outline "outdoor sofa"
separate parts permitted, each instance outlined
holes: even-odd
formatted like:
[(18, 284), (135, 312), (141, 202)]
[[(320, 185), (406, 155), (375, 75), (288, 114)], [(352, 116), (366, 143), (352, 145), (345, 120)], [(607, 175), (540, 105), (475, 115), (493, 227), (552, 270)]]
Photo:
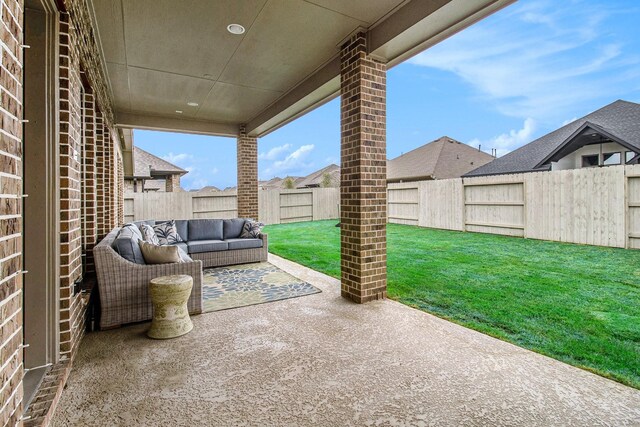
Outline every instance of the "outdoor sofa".
[(165, 222), (152, 220), (126, 224), (122, 228), (116, 227), (99, 243), (93, 249), (98, 285), (99, 305), (99, 325), (101, 329), (117, 327), (123, 324), (150, 320), (152, 316), (152, 306), (148, 291), (149, 281), (154, 278), (167, 275), (185, 274), (193, 277), (193, 286), (192, 293), (188, 301), (188, 309), (191, 314), (200, 314), (203, 308), (202, 294), (203, 268), (266, 261), (268, 250), (267, 234), (259, 234), (258, 238), (240, 238), (245, 219), (194, 219), (175, 221), (178, 234), (184, 242), (176, 243), (182, 250), (182, 262), (165, 264), (146, 265), (138, 243), (143, 238), (138, 228), (143, 223), (153, 225)]

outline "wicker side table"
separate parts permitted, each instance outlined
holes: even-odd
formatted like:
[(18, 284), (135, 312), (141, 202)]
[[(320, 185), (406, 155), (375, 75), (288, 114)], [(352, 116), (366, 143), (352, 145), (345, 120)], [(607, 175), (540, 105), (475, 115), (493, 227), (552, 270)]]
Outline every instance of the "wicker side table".
[(187, 275), (172, 275), (170, 276), (162, 276), (151, 280), (149, 286), (149, 293), (152, 301), (153, 309), (153, 314), (151, 326), (147, 333), (150, 338), (159, 339), (165, 339), (177, 337), (185, 334), (193, 329), (193, 325), (189, 316), (187, 304), (193, 285), (193, 280), (191, 276)]

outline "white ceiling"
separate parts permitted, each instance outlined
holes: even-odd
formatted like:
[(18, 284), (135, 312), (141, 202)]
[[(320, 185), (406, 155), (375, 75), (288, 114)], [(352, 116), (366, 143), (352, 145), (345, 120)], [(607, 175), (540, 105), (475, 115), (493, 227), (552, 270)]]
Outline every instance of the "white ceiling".
[[(337, 55), (339, 42), (359, 27), (369, 27), (402, 4), (406, 0), (230, 0), (222, 1), (200, 0), (92, 0), (98, 32), (117, 113), (133, 113), (141, 115), (235, 124), (246, 123)], [(232, 35), (225, 29), (229, 23), (239, 23), (247, 29), (244, 35)], [(197, 102), (197, 107), (189, 107), (186, 102)]]

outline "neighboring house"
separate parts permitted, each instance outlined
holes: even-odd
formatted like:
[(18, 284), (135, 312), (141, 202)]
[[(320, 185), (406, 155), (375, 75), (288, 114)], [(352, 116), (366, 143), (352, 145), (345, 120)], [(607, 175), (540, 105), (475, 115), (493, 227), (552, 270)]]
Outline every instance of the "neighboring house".
[(336, 188), (340, 186), (340, 166), (333, 164), (312, 173), (300, 179), (296, 183), (296, 188), (317, 188), (324, 187), (328, 188), (331, 187)]
[(208, 192), (217, 192), (222, 191), (217, 187), (212, 185), (208, 185), (198, 190), (192, 190), (190, 191)]
[(125, 176), (124, 180), (125, 192), (173, 192), (182, 191), (180, 184), (180, 177), (189, 172), (146, 151), (134, 146), (133, 149), (133, 163), (134, 169), (133, 176)]
[(464, 176), (477, 176), (555, 170), (560, 170), (628, 164), (637, 164), (640, 157), (640, 104), (618, 100), (586, 116), (572, 122), (512, 152), (470, 172)]
[(494, 157), (482, 151), (448, 137), (444, 136), (393, 159), (387, 161), (387, 182), (405, 182), (412, 181), (457, 178), (473, 170), (494, 160)]

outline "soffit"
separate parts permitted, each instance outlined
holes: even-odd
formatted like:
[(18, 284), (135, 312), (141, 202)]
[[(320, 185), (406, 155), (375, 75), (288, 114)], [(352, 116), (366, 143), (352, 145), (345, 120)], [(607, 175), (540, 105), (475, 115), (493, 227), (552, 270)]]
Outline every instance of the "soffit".
[[(239, 124), (245, 124), (250, 135), (263, 136), (336, 96), (340, 90), (338, 45), (358, 29), (368, 29), (370, 54), (393, 66), (516, 0), (181, 0), (90, 0), (98, 42), (102, 49), (118, 126), (235, 136)], [(248, 29), (243, 36), (232, 35), (225, 29), (229, 23), (238, 23)]]
[[(216, 1), (194, 0), (92, 0), (93, 14), (117, 113), (132, 113), (153, 116), (176, 118), (180, 109), (185, 119), (238, 124), (248, 122), (271, 104), (337, 55), (339, 43), (357, 28), (370, 26), (404, 3), (404, 0), (354, 0), (347, 2), (335, 0), (238, 0)], [(229, 23), (238, 23), (248, 29), (243, 36), (232, 35), (225, 29)], [(187, 102), (199, 103), (198, 107), (188, 107)]]

